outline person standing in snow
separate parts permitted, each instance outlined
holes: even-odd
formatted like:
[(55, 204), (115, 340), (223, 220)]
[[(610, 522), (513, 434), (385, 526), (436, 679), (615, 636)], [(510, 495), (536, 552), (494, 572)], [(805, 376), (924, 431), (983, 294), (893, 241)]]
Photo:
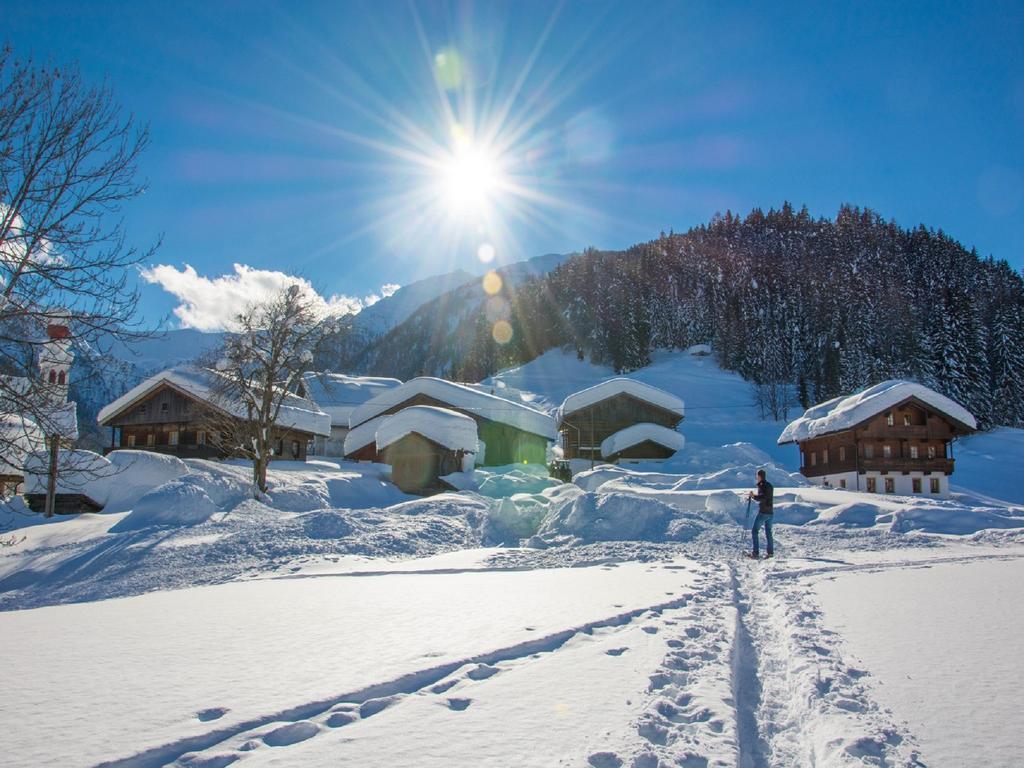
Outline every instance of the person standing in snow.
[(756, 560), (759, 556), (759, 530), (763, 526), (765, 530), (767, 553), (768, 558), (773, 557), (773, 534), (772, 530), (773, 512), (773, 496), (774, 488), (772, 484), (767, 481), (765, 471), (761, 468), (757, 473), (757, 480), (756, 493), (748, 493), (748, 498), (758, 501), (759, 505), (752, 529), (753, 552), (748, 556)]

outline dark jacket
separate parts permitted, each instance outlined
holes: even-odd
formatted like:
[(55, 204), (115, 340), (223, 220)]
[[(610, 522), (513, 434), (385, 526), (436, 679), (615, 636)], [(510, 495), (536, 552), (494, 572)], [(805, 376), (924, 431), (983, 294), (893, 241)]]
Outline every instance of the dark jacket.
[(773, 514), (773, 495), (774, 489), (773, 485), (766, 480), (762, 480), (757, 483), (757, 493), (752, 497), (759, 502), (759, 506), (758, 510), (759, 514)]

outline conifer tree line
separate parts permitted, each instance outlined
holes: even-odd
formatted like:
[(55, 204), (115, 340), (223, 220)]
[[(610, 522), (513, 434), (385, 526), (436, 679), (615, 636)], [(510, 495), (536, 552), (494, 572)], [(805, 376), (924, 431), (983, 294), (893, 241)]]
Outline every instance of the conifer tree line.
[(620, 253), (590, 251), (568, 261), (546, 276), (523, 283), (507, 298), (514, 339), (507, 346), (494, 343), (486, 308), (462, 321), (461, 334), (474, 338), (466, 352), (439, 372), (475, 381), (505, 366), (525, 362), (552, 347), (567, 346), (622, 373), (647, 365), (653, 348), (685, 348), (696, 343), (711, 343), (722, 367), (735, 371), (758, 387), (787, 386), (803, 407), (893, 378), (911, 378), (943, 393), (968, 407), (984, 426), (1024, 424), (1024, 280), (1006, 261), (982, 258), (939, 230), (903, 228), (870, 210), (844, 205), (834, 220), (811, 217), (805, 207), (797, 212), (788, 202), (779, 210), (754, 210), (744, 218), (728, 213), (683, 234), (668, 234)]

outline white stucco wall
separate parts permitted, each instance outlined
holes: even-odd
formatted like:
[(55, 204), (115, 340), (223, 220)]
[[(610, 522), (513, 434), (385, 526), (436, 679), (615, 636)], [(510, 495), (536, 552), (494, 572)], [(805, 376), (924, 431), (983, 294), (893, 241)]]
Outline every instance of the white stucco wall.
[[(836, 473), (807, 479), (815, 485), (841, 488), (844, 479), (846, 489), (867, 492), (867, 476), (876, 478), (877, 493), (885, 494), (885, 477), (893, 478), (894, 482), (894, 495), (918, 496), (936, 498), (947, 498), (949, 494), (949, 477), (941, 473), (911, 472), (908, 476), (896, 471), (886, 475), (876, 472), (857, 473), (852, 472)], [(939, 479), (939, 494), (930, 493), (930, 482), (933, 477)], [(913, 481), (915, 477), (921, 479), (921, 493), (913, 492)]]

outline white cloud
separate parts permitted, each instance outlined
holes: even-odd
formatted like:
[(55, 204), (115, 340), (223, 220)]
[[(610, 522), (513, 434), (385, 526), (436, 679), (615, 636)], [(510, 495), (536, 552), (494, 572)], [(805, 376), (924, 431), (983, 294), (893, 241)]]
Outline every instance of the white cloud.
[(157, 265), (141, 270), (141, 277), (149, 283), (158, 285), (181, 301), (173, 311), (183, 327), (207, 331), (221, 330), (230, 327), (235, 316), (248, 305), (275, 296), (289, 285), (298, 285), (318, 306), (324, 317), (355, 313), (383, 298), (391, 295), (401, 286), (386, 283), (380, 290), (380, 295), (371, 294), (362, 298), (342, 295), (321, 296), (307, 280), (277, 271), (256, 269), (236, 262), (231, 273), (211, 278), (199, 275), (193, 267), (187, 264), (180, 268), (165, 264)]

